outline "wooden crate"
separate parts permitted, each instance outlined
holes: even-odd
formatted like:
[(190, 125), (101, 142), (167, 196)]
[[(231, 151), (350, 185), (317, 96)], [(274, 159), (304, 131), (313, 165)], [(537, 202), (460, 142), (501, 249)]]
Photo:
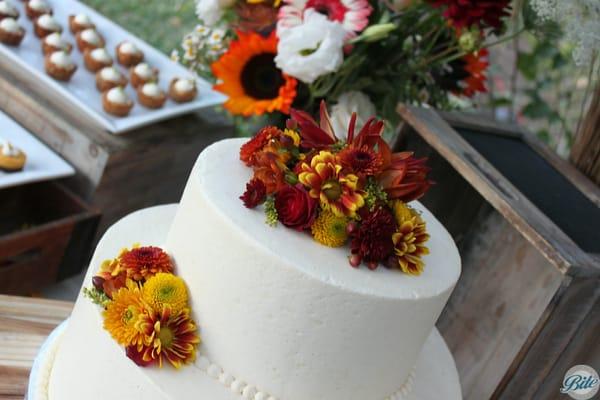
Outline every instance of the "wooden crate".
[(60, 279), (78, 273), (87, 264), (100, 213), (58, 183), (48, 182), (15, 187), (0, 191), (0, 293), (11, 294), (31, 294)]
[(233, 127), (222, 114), (209, 110), (183, 116), (134, 130), (122, 135), (115, 135), (103, 130), (97, 123), (64, 102), (53, 93), (48, 93), (45, 86), (6, 60), (0, 60), (0, 108), (59, 154), (76, 168), (76, 175), (65, 182), (67, 186), (84, 199), (99, 208), (103, 215), (96, 239), (111, 225), (119, 219), (135, 210), (160, 204), (178, 202), (190, 172), (200, 152), (212, 142), (235, 135)]
[(429, 156), (436, 184), (424, 199), (424, 203), (448, 229), (457, 242), (463, 261), (463, 272), (456, 288), (437, 324), (453, 352), (459, 371), (465, 399), (565, 399), (559, 392), (565, 372), (575, 364), (588, 364), (600, 371), (600, 304), (599, 221), (600, 190), (576, 170), (531, 136), (517, 127), (492, 123), (477, 117), (457, 114), (439, 114), (429, 109), (402, 106), (398, 109), (405, 122), (401, 131), (400, 146), (413, 150), (420, 156)]

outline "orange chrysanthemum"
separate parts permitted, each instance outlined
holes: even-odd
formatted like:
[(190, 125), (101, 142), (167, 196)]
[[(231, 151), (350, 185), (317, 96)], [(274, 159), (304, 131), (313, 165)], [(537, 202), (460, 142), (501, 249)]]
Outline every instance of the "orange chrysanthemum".
[(356, 211), (364, 205), (364, 199), (361, 192), (358, 189), (358, 177), (353, 174), (343, 174), (341, 165), (337, 163), (336, 157), (330, 152), (326, 151), (322, 151), (311, 159), (310, 164), (303, 162), (298, 178), (301, 183), (310, 189), (309, 193), (311, 197), (319, 199), (322, 207), (327, 210), (331, 210), (336, 216), (340, 217), (345, 216), (352, 217), (356, 217)]
[(118, 260), (120, 265), (127, 273), (128, 278), (138, 281), (147, 279), (161, 272), (168, 273), (173, 273), (173, 265), (169, 256), (160, 248), (152, 246), (136, 247), (130, 250), (125, 250), (119, 255)]
[(152, 311), (142, 298), (142, 293), (138, 285), (129, 280), (127, 286), (120, 289), (114, 293), (113, 301), (109, 302), (106, 309), (103, 313), (104, 321), (104, 327), (118, 343), (125, 346), (134, 345), (141, 345), (144, 341), (144, 334), (138, 329), (137, 324), (141, 317), (152, 313)]
[(196, 348), (200, 341), (196, 326), (189, 314), (189, 309), (184, 309), (177, 314), (173, 313), (169, 306), (164, 306), (162, 312), (144, 316), (138, 323), (138, 328), (145, 336), (145, 341), (143, 345), (138, 345), (135, 349), (128, 349), (128, 356), (140, 365), (147, 365), (156, 361), (162, 367), (163, 362), (167, 361), (176, 368), (180, 368), (184, 364), (188, 364), (194, 361), (196, 354)]
[(264, 148), (268, 144), (271, 139), (279, 138), (283, 132), (278, 128), (274, 126), (268, 126), (263, 128), (253, 137), (247, 142), (240, 147), (240, 159), (248, 166), (252, 166), (256, 164), (256, 154)]
[(345, 171), (349, 171), (362, 177), (369, 176), (375, 176), (382, 172), (384, 164), (383, 157), (372, 149), (365, 145), (360, 147), (349, 146), (339, 152), (337, 156), (340, 164), (343, 166)]
[(219, 60), (212, 64), (212, 70), (219, 83), (215, 85), (215, 89), (227, 95), (229, 99), (225, 102), (224, 107), (233, 114), (246, 116), (261, 115), (267, 112), (280, 111), (287, 114), (296, 95), (297, 81), (277, 68), (274, 59), (277, 52), (278, 39), (274, 30), (267, 38), (255, 32), (247, 32), (237, 31), (238, 39), (231, 42), (229, 49)]

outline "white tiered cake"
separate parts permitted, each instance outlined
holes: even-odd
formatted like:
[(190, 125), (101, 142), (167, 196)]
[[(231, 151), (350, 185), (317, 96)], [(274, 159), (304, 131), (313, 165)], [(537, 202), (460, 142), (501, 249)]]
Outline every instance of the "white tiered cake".
[(108, 231), (98, 246), (85, 281), (89, 283), (102, 260), (113, 257), (123, 247), (137, 242), (164, 247), (174, 260), (177, 274), (188, 284), (193, 315), (202, 337), (198, 358), (192, 366), (178, 370), (171, 368), (141, 368), (124, 356), (123, 350), (102, 327), (101, 311), (85, 297), (79, 296), (73, 314), (60, 335), (55, 335), (38, 359), (29, 392), (29, 400), (59, 400), (142, 399), (146, 400), (187, 399), (227, 400), (245, 399), (316, 400), (461, 399), (458, 378), (452, 357), (434, 326), (460, 274), (460, 259), (452, 239), (438, 221), (418, 202), (411, 204), (422, 213), (431, 237), (423, 275), (415, 277), (384, 268), (371, 271), (364, 267), (357, 269), (348, 267), (347, 249), (333, 249), (318, 245), (309, 236), (283, 227), (269, 228), (264, 225), (264, 214), (242, 207), (237, 197), (253, 172), (237, 160), (242, 139), (231, 139), (214, 144), (203, 152), (192, 172), (180, 204), (152, 208), (134, 213), (116, 224)]

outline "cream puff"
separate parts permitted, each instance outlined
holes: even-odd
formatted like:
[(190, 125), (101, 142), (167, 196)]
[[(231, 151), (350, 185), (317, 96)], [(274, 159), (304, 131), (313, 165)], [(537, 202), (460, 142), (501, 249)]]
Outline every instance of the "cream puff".
[(169, 97), (175, 101), (179, 103), (183, 103), (192, 101), (197, 95), (196, 79), (191, 79), (175, 78), (171, 80), (169, 87)]
[(0, 141), (0, 170), (7, 172), (15, 172), (20, 171), (23, 169), (26, 162), (26, 154), (21, 150), (15, 147), (7, 141)]
[(30, 19), (34, 20), (40, 16), (46, 14), (52, 14), (52, 9), (50, 5), (44, 0), (30, 0), (25, 3), (25, 8), (26, 14)]
[(102, 99), (103, 109), (108, 113), (116, 116), (123, 117), (129, 114), (134, 105), (133, 101), (129, 97), (123, 88), (124, 87), (116, 87), (104, 92), (102, 95)]
[(15, 20), (19, 18), (20, 14), (17, 8), (8, 0), (4, 0), (0, 1), (0, 20), (4, 19), (5, 18), (11, 18), (15, 19)]
[(147, 63), (140, 63), (134, 67), (130, 68), (130, 79), (133, 87), (137, 88), (142, 85), (149, 82), (157, 82), (159, 77), (159, 71), (155, 68), (150, 67)]
[(52, 33), (62, 33), (62, 27), (56, 19), (52, 15), (48, 14), (44, 14), (37, 18), (34, 22), (34, 31), (37, 37), (42, 38), (47, 36)]
[(164, 104), (167, 98), (166, 94), (164, 92), (157, 84), (153, 82), (149, 82), (137, 88), (138, 101), (144, 106), (148, 108), (155, 109), (161, 108)]
[(0, 42), (7, 45), (14, 46), (19, 46), (25, 35), (25, 29), (19, 25), (19, 24), (15, 19), (11, 18), (5, 18), (0, 21)]
[(68, 18), (69, 27), (70, 31), (74, 34), (86, 29), (94, 29), (95, 25), (87, 14), (80, 13), (76, 15), (70, 15)]
[(116, 50), (117, 58), (120, 64), (126, 67), (134, 66), (138, 64), (143, 61), (144, 57), (144, 53), (133, 43), (128, 41), (124, 41), (117, 45)]
[(48, 75), (59, 81), (69, 81), (77, 69), (76, 65), (68, 53), (64, 51), (58, 51), (45, 56), (45, 69)]
[(96, 30), (92, 28), (88, 28), (77, 33), (76, 38), (77, 45), (80, 51), (83, 52), (88, 49), (100, 48), (105, 46), (105, 40)]
[(117, 69), (112, 66), (103, 68), (96, 73), (96, 87), (100, 92), (104, 92), (118, 86), (123, 87), (127, 86), (128, 82), (126, 77)]
[(42, 42), (42, 51), (44, 55), (47, 55), (57, 51), (64, 51), (70, 54), (73, 46), (64, 39), (61, 33), (55, 32), (45, 37)]
[(87, 69), (92, 72), (96, 72), (105, 67), (112, 66), (113, 62), (112, 58), (105, 48), (97, 48), (95, 49), (91, 49), (85, 50), (84, 55), (84, 62)]

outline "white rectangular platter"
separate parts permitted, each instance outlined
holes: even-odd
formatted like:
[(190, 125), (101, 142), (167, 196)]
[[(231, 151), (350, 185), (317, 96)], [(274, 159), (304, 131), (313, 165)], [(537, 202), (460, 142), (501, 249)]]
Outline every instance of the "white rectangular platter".
[(40, 181), (60, 178), (76, 174), (74, 168), (8, 116), (0, 111), (0, 143), (2, 138), (7, 140), (26, 153), (27, 159), (24, 169), (18, 172), (6, 172), (0, 171), (0, 189), (13, 186)]
[[(156, 122), (203, 108), (220, 104), (225, 101), (225, 96), (212, 90), (211, 84), (197, 76), (159, 51), (87, 6), (75, 0), (47, 0), (53, 9), (53, 14), (63, 27), (63, 37), (74, 46), (72, 55), (78, 69), (69, 82), (65, 83), (54, 80), (44, 72), (44, 59), (41, 48), (41, 40), (34, 34), (32, 22), (25, 15), (24, 2), (17, 0), (10, 0), (21, 12), (19, 22), (27, 31), (26, 36), (19, 47), (11, 47), (0, 43), (0, 57), (7, 57), (18, 66), (46, 85), (49, 91), (53, 91), (82, 112), (86, 114), (102, 127), (110, 132), (118, 134)], [(103, 111), (100, 92), (95, 87), (95, 75), (85, 68), (82, 55), (77, 48), (74, 36), (68, 28), (68, 16), (84, 12), (91, 18), (97, 29), (106, 41), (106, 48), (115, 60), (115, 66), (128, 76), (128, 71), (116, 61), (115, 47), (124, 40), (131, 41), (145, 53), (145, 62), (160, 70), (159, 86), (166, 92), (171, 79), (175, 77), (188, 78), (193, 77), (197, 79), (198, 95), (195, 100), (187, 103), (179, 104), (169, 99), (161, 109), (155, 110), (147, 109), (137, 102), (129, 115), (123, 118), (115, 117)], [(126, 90), (131, 99), (138, 100), (134, 90), (129, 84)]]

